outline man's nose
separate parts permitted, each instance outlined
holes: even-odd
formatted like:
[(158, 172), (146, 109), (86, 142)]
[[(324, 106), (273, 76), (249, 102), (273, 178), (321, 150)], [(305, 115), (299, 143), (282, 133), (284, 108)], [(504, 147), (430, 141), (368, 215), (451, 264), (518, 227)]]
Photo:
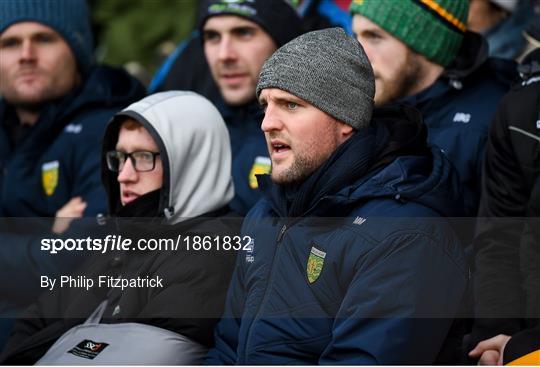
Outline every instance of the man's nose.
[(237, 54), (235, 48), (234, 41), (228, 36), (224, 36), (221, 41), (219, 47), (218, 57), (220, 61), (225, 61), (236, 60), (237, 56)]
[(135, 169), (130, 158), (128, 158), (124, 164), (121, 170), (119, 171), (117, 179), (119, 183), (130, 182), (136, 181), (138, 173)]
[(34, 61), (36, 58), (36, 53), (35, 46), (31, 40), (24, 40), (21, 46), (20, 62), (25, 62)]
[(261, 130), (264, 132), (268, 132), (278, 130), (280, 130), (283, 126), (282, 122), (275, 110), (273, 106), (268, 105), (265, 112), (265, 115), (261, 124)]

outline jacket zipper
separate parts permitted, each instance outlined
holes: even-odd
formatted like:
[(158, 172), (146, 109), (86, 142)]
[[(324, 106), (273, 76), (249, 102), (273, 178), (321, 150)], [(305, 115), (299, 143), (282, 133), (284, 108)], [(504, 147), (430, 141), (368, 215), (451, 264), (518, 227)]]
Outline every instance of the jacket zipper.
[(269, 291), (273, 283), (273, 276), (275, 265), (275, 260), (280, 249), (280, 244), (285, 234), (294, 224), (302, 219), (317, 207), (320, 202), (326, 198), (326, 196), (321, 198), (318, 202), (300, 216), (294, 220), (284, 223), (281, 228), (276, 239), (276, 250), (272, 259), (271, 268), (268, 278), (269, 279), (265, 289), (263, 297), (261, 301), (258, 306), (257, 311), (248, 329), (248, 334), (245, 341), (243, 357), (243, 361), (238, 361), (239, 364), (246, 364), (247, 359), (249, 342), (253, 331), (253, 327), (257, 319), (259, 319), (260, 315), (262, 311), (262, 307), (268, 297)]
[(269, 293), (269, 289), (273, 283), (273, 275), (275, 263), (275, 260), (280, 249), (279, 245), (289, 227), (286, 222), (281, 228), (278, 233), (276, 240), (276, 249), (273, 256), (272, 260), (271, 267), (268, 277), (268, 281), (264, 292), (263, 297), (257, 308), (257, 311), (248, 329), (248, 333), (246, 339), (244, 347), (243, 361), (238, 361), (239, 364), (246, 364), (248, 353), (248, 348), (252, 333), (255, 322), (259, 317), (262, 311), (262, 307), (265, 303)]
[(276, 239), (276, 244), (280, 244), (284, 236), (284, 235), (288, 228), (287, 224), (284, 224), (280, 230), (278, 234), (277, 241)]

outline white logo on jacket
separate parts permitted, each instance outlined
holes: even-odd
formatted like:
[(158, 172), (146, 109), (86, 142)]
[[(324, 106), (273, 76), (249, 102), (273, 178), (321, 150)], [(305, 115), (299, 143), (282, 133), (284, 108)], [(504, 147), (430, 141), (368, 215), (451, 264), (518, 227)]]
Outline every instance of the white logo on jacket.
[(82, 125), (80, 124), (69, 124), (65, 127), (64, 131), (67, 133), (70, 133), (77, 134), (81, 133), (82, 129)]
[(254, 239), (252, 238), (250, 238), (250, 242), (248, 244), (246, 248), (246, 254), (245, 261), (248, 263), (253, 263), (254, 261), (254, 256), (252, 255), (254, 250)]
[(361, 217), (357, 216), (355, 220), (354, 219), (353, 224), (360, 225), (362, 225), (365, 221), (366, 223), (366, 219)]
[(456, 113), (453, 119), (453, 122), (456, 122), (469, 123), (471, 118), (471, 114), (463, 113), (459, 112), (457, 113)]

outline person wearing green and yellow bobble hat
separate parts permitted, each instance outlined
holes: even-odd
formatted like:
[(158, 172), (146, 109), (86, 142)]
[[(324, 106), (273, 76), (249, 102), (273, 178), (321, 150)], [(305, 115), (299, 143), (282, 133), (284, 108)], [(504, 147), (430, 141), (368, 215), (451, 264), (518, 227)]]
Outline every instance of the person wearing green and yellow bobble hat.
[(497, 103), (508, 89), (515, 76), (515, 64), (511, 61), (489, 59), (487, 42), (480, 35), (467, 30), (468, 0), (353, 0), (349, 10), (353, 16), (353, 31), (365, 50), (374, 70), (376, 85), (375, 104), (380, 106), (396, 102), (403, 102), (413, 105), (421, 111), (428, 129), (428, 143), (440, 147), (458, 170), (464, 189), (466, 211), (469, 216), (476, 216), (479, 202), (482, 160), (489, 125), (494, 115)]
[(468, 1), (458, 0), (404, 0), (376, 1), (370, 0), (354, 0), (351, 5), (350, 9), (353, 14), (361, 15), (378, 25), (396, 38), (400, 40), (412, 50), (422, 55), (430, 61), (443, 67), (449, 64), (457, 55), (467, 28), (466, 23), (468, 11)]

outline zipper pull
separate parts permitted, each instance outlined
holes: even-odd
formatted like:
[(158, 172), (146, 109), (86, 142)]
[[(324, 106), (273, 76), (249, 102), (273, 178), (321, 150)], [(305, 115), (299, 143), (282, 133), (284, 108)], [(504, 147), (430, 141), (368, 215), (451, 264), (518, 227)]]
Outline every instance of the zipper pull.
[(286, 224), (284, 224), (280, 230), (280, 231), (277, 238), (277, 243), (280, 243), (283, 238), (284, 235), (287, 229), (288, 229)]

